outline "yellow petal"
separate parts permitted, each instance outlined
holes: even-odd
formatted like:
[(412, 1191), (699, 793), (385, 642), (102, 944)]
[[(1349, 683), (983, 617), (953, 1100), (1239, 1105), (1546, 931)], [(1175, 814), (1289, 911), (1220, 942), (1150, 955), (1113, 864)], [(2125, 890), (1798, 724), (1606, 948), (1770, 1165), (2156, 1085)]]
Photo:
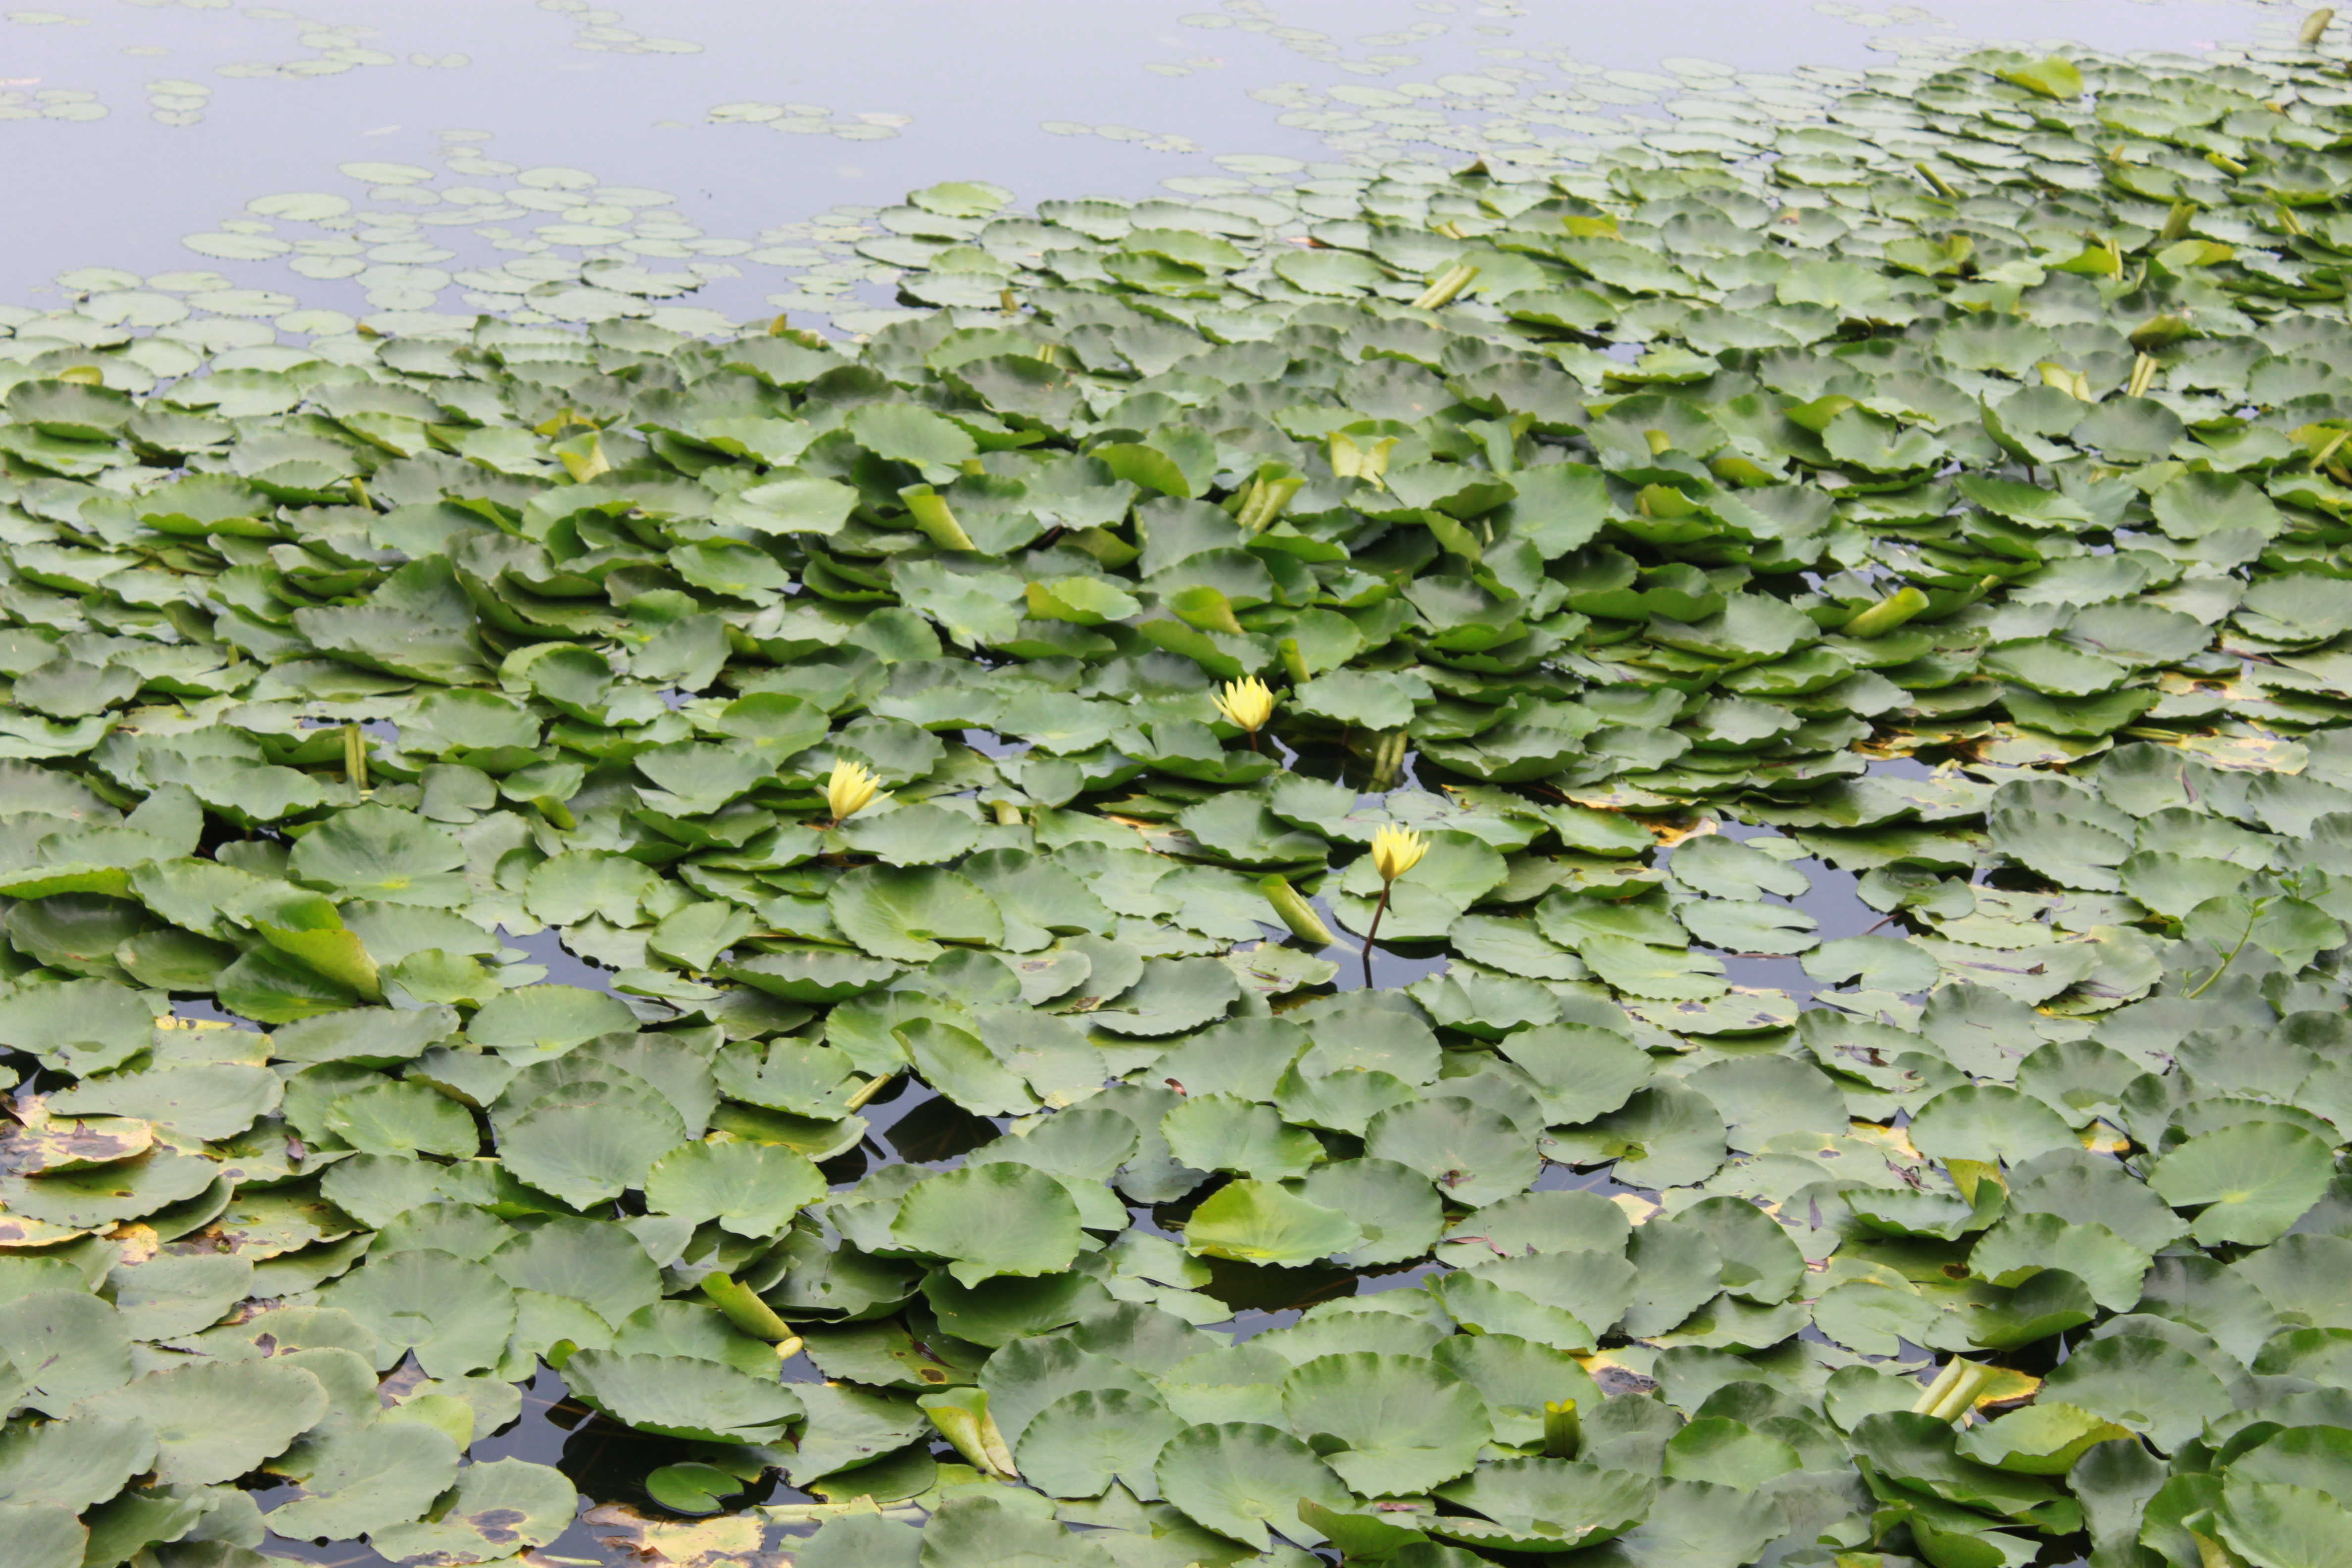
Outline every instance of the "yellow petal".
[(845, 759), (836, 762), (825, 787), (825, 800), (836, 822), (844, 820), (871, 803), (877, 792), (877, 781), (875, 775), (861, 763)]
[(1411, 870), (1426, 854), (1427, 840), (1419, 834), (1393, 827), (1383, 827), (1376, 833), (1371, 850), (1375, 868), (1384, 881), (1391, 883)]
[(1262, 680), (1253, 677), (1226, 684), (1213, 700), (1218, 710), (1236, 727), (1251, 732), (1258, 731), (1270, 719), (1275, 704), (1274, 695)]

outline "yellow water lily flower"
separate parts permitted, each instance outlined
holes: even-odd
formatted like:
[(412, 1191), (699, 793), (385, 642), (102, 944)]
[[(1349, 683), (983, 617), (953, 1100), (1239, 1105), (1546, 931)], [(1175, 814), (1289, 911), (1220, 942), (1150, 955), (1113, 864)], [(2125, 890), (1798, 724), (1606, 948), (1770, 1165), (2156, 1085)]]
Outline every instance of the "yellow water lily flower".
[(1392, 883), (1417, 865), (1426, 853), (1429, 843), (1421, 834), (1391, 826), (1380, 828), (1371, 845), (1371, 855), (1374, 867), (1385, 884)]
[(872, 802), (877, 795), (877, 776), (862, 763), (845, 759), (836, 761), (825, 786), (825, 800), (837, 826)]
[(1227, 721), (1238, 728), (1254, 734), (1270, 720), (1276, 702), (1274, 693), (1261, 679), (1253, 677), (1226, 684), (1214, 699), (1215, 706)]

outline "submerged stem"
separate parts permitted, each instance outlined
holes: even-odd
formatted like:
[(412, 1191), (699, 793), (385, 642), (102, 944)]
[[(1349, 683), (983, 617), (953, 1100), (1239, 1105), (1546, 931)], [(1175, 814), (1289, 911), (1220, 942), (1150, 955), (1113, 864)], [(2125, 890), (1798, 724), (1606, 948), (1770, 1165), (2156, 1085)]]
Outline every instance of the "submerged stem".
[(2224, 955), (2215, 971), (2186, 995), (2185, 1000), (2193, 1000), (2200, 996), (2229, 969), (2250, 938), (2254, 925), (2259, 921), (2261, 910), (2259, 906), (2250, 918), (2247, 929), (2228, 954)]

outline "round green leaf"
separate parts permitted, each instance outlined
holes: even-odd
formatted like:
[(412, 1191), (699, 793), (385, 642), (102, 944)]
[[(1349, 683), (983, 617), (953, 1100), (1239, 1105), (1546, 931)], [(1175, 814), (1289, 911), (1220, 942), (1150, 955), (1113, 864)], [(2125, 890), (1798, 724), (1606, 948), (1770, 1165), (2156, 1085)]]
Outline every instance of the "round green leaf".
[(297, 1494), (265, 1515), (273, 1532), (293, 1539), (349, 1538), (415, 1521), (427, 1511), (456, 1478), (458, 1447), (446, 1432), (415, 1420), (380, 1420), (371, 1425), (332, 1430), (290, 1453), (281, 1467), (299, 1482)]
[(42, 1503), (20, 1504), (0, 1504), (0, 1564), (7, 1568), (80, 1568), (86, 1559), (89, 1539), (88, 1531), (70, 1510), (58, 1505)]
[(1721, 1166), (1727, 1149), (1723, 1116), (1705, 1095), (1680, 1084), (1661, 1083), (1633, 1094), (1621, 1109), (1579, 1128), (1553, 1130), (1546, 1151), (1550, 1157), (1586, 1166), (1615, 1161), (1616, 1179), (1630, 1184), (1662, 1187), (1699, 1183)]
[(597, 1035), (636, 1028), (636, 1018), (615, 995), (565, 985), (536, 985), (503, 992), (486, 1004), (467, 1025), (467, 1038), (520, 1064), (558, 1056)]
[(1122, 1389), (1080, 1389), (1059, 1396), (1030, 1417), (1013, 1447), (1018, 1469), (1026, 1482), (1055, 1497), (1096, 1497), (1117, 1480), (1148, 1501), (1158, 1494), (1154, 1465), (1167, 1443), (1186, 1426), (1156, 1398)]
[[(1532, 1548), (1596, 1543), (1625, 1531), (1642, 1520), (1650, 1509), (1656, 1485), (1643, 1475), (1586, 1463), (1548, 1458), (1514, 1458), (1482, 1467), (1470, 1476), (1442, 1487), (1437, 1495), (1484, 1516)], [(1436, 1532), (1475, 1542), (1481, 1531), (1459, 1531), (1445, 1523)]]
[(437, 1377), (460, 1377), (496, 1366), (516, 1321), (514, 1295), (492, 1269), (438, 1250), (418, 1249), (375, 1260), (340, 1278), (321, 1290), (320, 1302), (347, 1311), (373, 1331), (380, 1342), (379, 1365), (387, 1368), (412, 1349), (427, 1373)]
[(648, 1204), (657, 1211), (692, 1221), (716, 1220), (725, 1228), (744, 1236), (765, 1237), (781, 1233), (795, 1212), (826, 1194), (825, 1177), (803, 1154), (779, 1145), (740, 1142), (695, 1142), (675, 1150), (656, 1163), (646, 1176), (645, 1190)]
[(1742, 1423), (1723, 1416), (1706, 1416), (1691, 1421), (1666, 1441), (1663, 1474), (1671, 1480), (1706, 1482), (1750, 1492), (1775, 1478), (1803, 1468), (1802, 1458), (1790, 1444)]
[(687, 1141), (685, 1127), (667, 1101), (554, 1106), (530, 1110), (499, 1128), (498, 1150), (508, 1169), (525, 1182), (583, 1208), (644, 1185), (654, 1164)]
[(1241, 994), (1233, 971), (1218, 961), (1204, 958), (1177, 959), (1148, 959), (1141, 977), (1133, 985), (1087, 1016), (1090, 1026), (1120, 1036), (1154, 1038), (1193, 1028), (1223, 1016)]
[(701, 1516), (719, 1512), (724, 1500), (741, 1491), (744, 1483), (728, 1473), (709, 1465), (690, 1462), (661, 1466), (647, 1474), (645, 1482), (646, 1493), (666, 1510), (689, 1516)]
[(329, 1104), (324, 1120), (327, 1128), (362, 1152), (394, 1156), (431, 1153), (469, 1159), (478, 1152), (480, 1137), (471, 1114), (455, 1100), (420, 1081), (386, 1081), (337, 1098)]
[(1345, 1252), (1363, 1243), (1363, 1232), (1343, 1211), (1309, 1201), (1271, 1182), (1240, 1179), (1219, 1189), (1194, 1209), (1185, 1226), (1186, 1249), (1195, 1254), (1271, 1265), (1297, 1265)]
[(1447, 1199), (1469, 1206), (1480, 1206), (1527, 1189), (1542, 1163), (1530, 1137), (1499, 1112), (1458, 1096), (1440, 1095), (1380, 1112), (1365, 1129), (1364, 1146), (1368, 1155), (1406, 1165), (1430, 1178)]
[(1003, 936), (1003, 921), (995, 905), (967, 879), (939, 868), (866, 867), (850, 872), (832, 883), (826, 903), (839, 930), (870, 954), (908, 963), (925, 964), (946, 951), (941, 942), (999, 943)]
[(2160, 1448), (2169, 1451), (2200, 1432), (2207, 1422), (2227, 1414), (2236, 1403), (2220, 1376), (2194, 1355), (2168, 1341), (2135, 1334), (2120, 1334), (2083, 1344), (2044, 1380), (2045, 1395), (2059, 1403), (2070, 1404), (2145, 1435)]
[(1408, 1261), (1430, 1250), (1444, 1228), (1444, 1205), (1432, 1183), (1421, 1173), (1390, 1159), (1360, 1158), (1319, 1166), (1307, 1173), (1297, 1190), (1308, 1202), (1339, 1212), (1354, 1223), (1362, 1234), (1362, 1241), (1332, 1258), (1341, 1267), (1357, 1268)]
[(91, 979), (20, 987), (0, 997), (0, 1037), (19, 1049), (37, 1056), (51, 1068), (84, 1075), (120, 1066), (152, 1042), (153, 1013), (132, 990), (110, 981)]
[(2037, 1403), (1961, 1434), (1958, 1452), (1979, 1462), (2027, 1474), (2063, 1475), (2072, 1468), (2076, 1459), (2100, 1443), (2130, 1436), (2128, 1430), (2078, 1406), (2057, 1402)]
[(775, 1441), (804, 1411), (793, 1392), (771, 1378), (756, 1378), (712, 1362), (676, 1356), (625, 1355), (585, 1349), (572, 1355), (562, 1370), (574, 1393), (625, 1425), (663, 1436), (717, 1443), (758, 1444)]
[(898, 1246), (949, 1260), (950, 1272), (967, 1287), (998, 1276), (1039, 1276), (1069, 1268), (1083, 1242), (1078, 1209), (1067, 1188), (1054, 1176), (1024, 1165), (1000, 1163), (971, 1166), (928, 1177), (908, 1190), (889, 1232)]
[(1310, 1547), (1321, 1543), (1322, 1534), (1298, 1520), (1298, 1504), (1303, 1499), (1344, 1510), (1354, 1501), (1347, 1489), (1307, 1444), (1269, 1426), (1241, 1422), (1223, 1422), (1191, 1426), (1173, 1438), (1160, 1454), (1156, 1468), (1160, 1490), (1166, 1500), (1198, 1523), (1262, 1552), (1270, 1548), (1269, 1523), (1288, 1539)]
[(1324, 1159), (1323, 1146), (1310, 1131), (1286, 1125), (1274, 1107), (1251, 1102), (1234, 1095), (1209, 1094), (1191, 1097), (1162, 1118), (1161, 1131), (1174, 1158), (1197, 1170), (1230, 1172), (1268, 1182), (1301, 1175)]
[(287, 868), (295, 879), (346, 896), (395, 903), (453, 906), (467, 896), (464, 879), (454, 872), (466, 862), (465, 849), (454, 835), (414, 814), (368, 803), (338, 813), (296, 843)]
[(1494, 1434), (1484, 1400), (1476, 1389), (1431, 1361), (1371, 1352), (1346, 1352), (1313, 1358), (1295, 1367), (1283, 1384), (1283, 1405), (1290, 1426), (1352, 1490), (1371, 1497), (1417, 1494), (1467, 1472)]
[(235, 1479), (280, 1453), (327, 1413), (327, 1392), (310, 1373), (272, 1361), (238, 1361), (209, 1366), (173, 1366), (82, 1401), (81, 1410), (107, 1420), (140, 1420), (155, 1435), (155, 1479), (176, 1486), (206, 1486)]
[(113, 1419), (91, 1414), (72, 1420), (16, 1424), (0, 1435), (0, 1498), (15, 1505), (45, 1504), (79, 1513), (114, 1496), (131, 1478), (149, 1469), (156, 1459), (157, 1437), (151, 1426), (141, 1417)]
[(2165, 1155), (2148, 1171), (2148, 1185), (2175, 1209), (2197, 1209), (2191, 1237), (2206, 1247), (2230, 1243), (2260, 1246), (2275, 1240), (2321, 1197), (2333, 1172), (2332, 1152), (2319, 1137), (2296, 1126), (2259, 1121), (2242, 1122), (2194, 1137)]
[(1908, 1133), (1915, 1147), (1932, 1159), (2019, 1163), (2054, 1150), (2078, 1146), (2073, 1130), (2044, 1102), (2004, 1086), (1967, 1084), (1943, 1091), (1921, 1105), (1913, 1116)]
[(489, 1260), (490, 1266), (514, 1289), (567, 1298), (584, 1304), (608, 1323), (617, 1324), (637, 1310), (658, 1300), (664, 1291), (661, 1277), (643, 1246), (625, 1229), (594, 1220), (567, 1217), (551, 1219), (506, 1242)]

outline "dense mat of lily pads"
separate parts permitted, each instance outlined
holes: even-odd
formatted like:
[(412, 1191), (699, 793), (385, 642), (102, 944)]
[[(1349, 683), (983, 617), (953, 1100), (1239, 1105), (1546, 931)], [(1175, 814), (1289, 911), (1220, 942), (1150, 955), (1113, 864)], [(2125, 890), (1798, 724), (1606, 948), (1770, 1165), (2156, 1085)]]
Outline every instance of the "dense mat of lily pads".
[[(1412, 171), (1309, 187), (1313, 245), (1274, 245), (1245, 198), (999, 212), (1001, 192), (941, 185), (886, 216), (927, 316), (849, 348), (785, 330), (714, 344), (628, 323), (383, 341), (371, 357), (110, 390), (138, 342), (5, 343), (0, 628), (0, 1038), (16, 1088), (0, 1176), (0, 1564), (235, 1568), (276, 1536), (365, 1542), (395, 1563), (486, 1563), (555, 1541), (583, 1504), (555, 1467), (471, 1458), (544, 1361), (601, 1419), (672, 1441), (591, 1530), (652, 1560), (866, 1564), (1581, 1562), (1623, 1568), (1925, 1561), (1937, 1567), (2316, 1568), (2352, 1542), (2352, 1034), (2341, 967), (2352, 909), (2352, 83), (2284, 52), (2261, 69), (1990, 59), (1719, 168), (1627, 153), (1571, 174)], [(980, 1131), (952, 1158), (866, 1164), (870, 1123), (919, 1096)], [(1797, 901), (1817, 881), (1857, 888), (1881, 929), (1826, 941)], [(1382, 906), (1380, 944), (1430, 972), (1403, 989), (1352, 987), (1351, 946)], [(610, 972), (607, 990), (553, 984), (518, 943), (547, 928)], [(805, 1500), (743, 1508), (772, 1471)]]

